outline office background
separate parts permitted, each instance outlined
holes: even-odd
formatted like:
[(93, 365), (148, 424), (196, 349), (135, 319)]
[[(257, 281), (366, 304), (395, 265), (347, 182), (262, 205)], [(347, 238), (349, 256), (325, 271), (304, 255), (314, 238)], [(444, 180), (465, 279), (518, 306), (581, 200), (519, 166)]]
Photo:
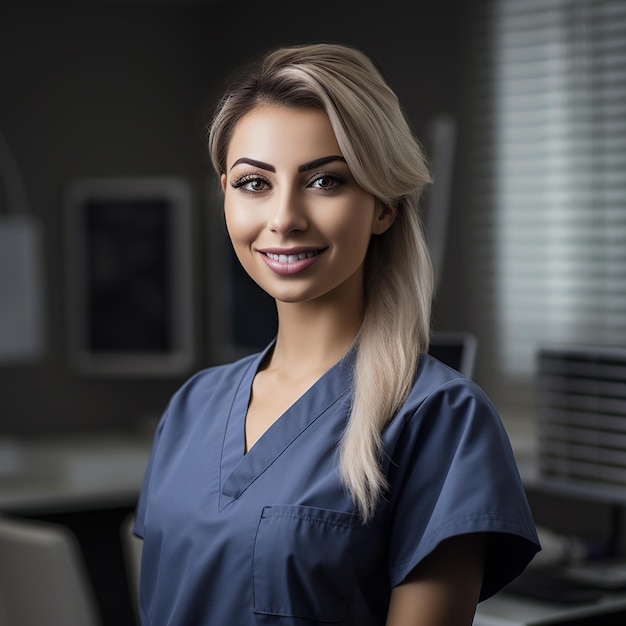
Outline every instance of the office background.
[[(224, 354), (216, 349), (228, 287), (222, 278), (223, 233), (203, 138), (207, 116), (233, 67), (273, 46), (323, 40), (352, 44), (371, 53), (398, 94), (414, 130), (427, 146), (434, 119), (454, 119), (456, 136), (445, 255), (440, 270), (434, 322), (435, 330), (478, 333), (476, 379), (496, 400), (512, 433), (533, 436), (536, 415), (530, 397), (531, 377), (512, 390), (499, 386), (492, 357), (499, 338), (486, 336), (493, 324), (492, 313), (475, 305), (496, 300), (498, 294), (476, 292), (476, 281), (467, 279), (482, 269), (480, 253), (485, 242), (471, 237), (472, 212), (483, 200), (476, 191), (476, 165), (486, 154), (475, 150), (477, 110), (484, 105), (483, 119), (494, 113), (475, 93), (491, 88), (476, 77), (494, 62), (485, 49), (475, 49), (484, 25), (478, 22), (485, 0), (446, 0), (438, 2), (385, 3), (346, 2), (297, 4), (281, 0), (258, 3), (223, 0), (96, 0), (45, 2), (25, 0), (0, 7), (0, 130), (18, 163), (30, 212), (42, 231), (42, 354), (22, 362), (0, 361), (0, 438), (40, 438), (125, 431), (149, 433), (172, 393), (191, 372), (220, 360)], [(154, 376), (93, 376), (73, 368), (68, 347), (68, 233), (66, 229), (67, 191), (75, 181), (86, 178), (173, 177), (185, 180), (191, 189), (194, 344), (194, 362), (184, 372)], [(537, 520), (551, 528), (602, 537), (615, 521), (613, 509), (539, 492), (530, 494)], [(506, 404), (521, 389), (527, 394), (525, 402)], [(5, 215), (4, 195), (0, 195), (0, 221)], [(623, 225), (611, 231), (621, 237), (626, 230)], [(623, 164), (624, 150), (616, 160)]]
[[(504, 333), (492, 307), (504, 289), (517, 293), (523, 302), (529, 295), (514, 283), (480, 283), (486, 257), (493, 269), (494, 230), (475, 228), (492, 217), (479, 215), (490, 187), (498, 187), (493, 171), (479, 168), (499, 152), (485, 143), (494, 113), (494, 75), (507, 89), (519, 66), (495, 68), (498, 28), (511, 29), (520, 19), (526, 33), (544, 32), (547, 42), (529, 40), (519, 49), (539, 49), (552, 67), (569, 58), (569, 51), (551, 46), (564, 30), (559, 12), (570, 5), (577, 11), (567, 17), (574, 26), (574, 48), (586, 50), (577, 40), (588, 41), (586, 3), (551, 2), (529, 22), (524, 3), (507, 0), (488, 18), (486, 0), (413, 3), (410, 16), (401, 2), (367, 4), (350, 1), (328, 6), (294, 7), (293, 3), (273, 0), (262, 5), (224, 0), (97, 0), (44, 3), (34, 0), (4, 4), (0, 11), (0, 129), (19, 167), (30, 214), (42, 229), (42, 354), (22, 362), (0, 359), (0, 436), (33, 438), (114, 431), (150, 431), (172, 393), (191, 372), (226, 357), (216, 346), (224, 334), (224, 304), (229, 292), (223, 259), (225, 244), (214, 180), (205, 150), (204, 126), (231, 69), (272, 46), (322, 40), (350, 43), (371, 53), (396, 91), (415, 131), (430, 151), (433, 122), (444, 117), (456, 123), (446, 242), (435, 303), (434, 328), (443, 331), (470, 331), (479, 335), (475, 378), (496, 401), (512, 434), (532, 439), (536, 420), (532, 375), (511, 389), (499, 383), (503, 361), (496, 361), (499, 345), (513, 336), (524, 347), (533, 346), (512, 316), (513, 332)], [(68, 282), (67, 192), (74, 182), (87, 178), (127, 178), (131, 177), (176, 177), (188, 182), (191, 193), (194, 360), (185, 370), (164, 376), (88, 375), (71, 365), (67, 300), (73, 288)], [(522, 285), (541, 281), (545, 272), (540, 252), (551, 236), (558, 243), (572, 220), (567, 213), (550, 233), (537, 227), (536, 245), (520, 256)], [(615, 157), (596, 162), (588, 171), (596, 177), (599, 165), (618, 181), (625, 150), (620, 150), (621, 124), (616, 133), (607, 132)], [(623, 4), (607, 1), (591, 23), (608, 23), (615, 33), (624, 22)], [(593, 70), (598, 79), (591, 89), (612, 88), (623, 50), (607, 55), (615, 74)], [(618, 202), (615, 221), (602, 220), (618, 250), (625, 234)], [(574, 193), (586, 205), (601, 206), (603, 179), (584, 194)], [(620, 284), (604, 281), (616, 296), (617, 329), (623, 328)], [(513, 204), (513, 215), (526, 219), (537, 198), (529, 197), (521, 210)], [(536, 189), (541, 177), (531, 174), (516, 194)], [(589, 264), (581, 246), (573, 248), (584, 273)], [(607, 265), (612, 276), (622, 276), (620, 259)], [(540, 99), (541, 91), (520, 104), (522, 112)], [(591, 273), (592, 297), (604, 277)], [(568, 516), (584, 526), (598, 516)], [(533, 221), (512, 222), (513, 231), (527, 229)], [(556, 316), (549, 334), (567, 326)], [(544, 302), (527, 304), (540, 318)], [(581, 229), (590, 232), (594, 217), (584, 220)], [(601, 326), (609, 318), (589, 313)], [(566, 110), (567, 101), (556, 101), (556, 111)], [(544, 502), (541, 513), (558, 509)], [(547, 202), (558, 196), (548, 187)], [(0, 203), (0, 220), (8, 209)], [(575, 120), (585, 109), (573, 109)], [(577, 101), (588, 102), (587, 91)], [(514, 349), (507, 358), (516, 361)], [(592, 135), (583, 123), (583, 134)]]
[[(442, 112), (458, 118), (463, 108), (463, 66), (465, 55), (465, 28), (472, 3), (458, 1), (416, 4), (409, 18), (402, 3), (367, 4), (352, 2), (298, 7), (288, 2), (247, 3), (222, 1), (190, 2), (105, 1), (3, 4), (0, 14), (0, 127), (19, 164), (31, 213), (39, 220), (43, 233), (44, 275), (44, 351), (41, 358), (29, 363), (0, 366), (0, 433), (26, 436), (109, 428), (125, 428), (162, 411), (169, 396), (187, 374), (152, 378), (95, 378), (78, 375), (69, 364), (67, 344), (67, 235), (65, 228), (66, 190), (77, 179), (95, 177), (178, 176), (188, 181), (192, 190), (196, 368), (212, 363), (215, 358), (210, 345), (212, 311), (222, 294), (212, 293), (206, 260), (211, 251), (207, 235), (219, 206), (207, 188), (213, 175), (206, 157), (203, 135), (206, 114), (233, 67), (270, 46), (330, 39), (360, 46), (375, 57), (399, 95), (418, 136), (426, 130), (432, 118)], [(438, 326), (456, 329), (463, 327), (463, 285), (457, 280), (456, 231), (452, 229), (438, 309)]]

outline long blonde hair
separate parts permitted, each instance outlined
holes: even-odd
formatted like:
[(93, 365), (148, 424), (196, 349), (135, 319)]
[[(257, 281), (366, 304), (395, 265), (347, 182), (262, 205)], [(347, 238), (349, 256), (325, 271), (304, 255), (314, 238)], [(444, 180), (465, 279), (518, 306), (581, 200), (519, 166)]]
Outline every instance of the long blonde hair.
[(404, 402), (413, 382), (420, 353), (428, 350), (433, 282), (433, 269), (418, 210), (421, 193), (431, 179), (424, 153), (409, 127), (396, 96), (369, 57), (360, 51), (346, 45), (318, 43), (282, 48), (268, 53), (231, 84), (218, 106), (209, 129), (208, 144), (213, 165), (218, 175), (226, 171), (226, 152), (237, 122), (249, 111), (262, 104), (323, 109), (328, 115), (341, 150), (357, 183), (395, 213), (396, 219), (386, 233), (372, 237), (365, 262), (363, 320), (357, 337), (351, 414), (340, 445), (340, 465), (342, 478), (364, 521), (370, 519), (387, 484), (381, 468), (382, 430)]

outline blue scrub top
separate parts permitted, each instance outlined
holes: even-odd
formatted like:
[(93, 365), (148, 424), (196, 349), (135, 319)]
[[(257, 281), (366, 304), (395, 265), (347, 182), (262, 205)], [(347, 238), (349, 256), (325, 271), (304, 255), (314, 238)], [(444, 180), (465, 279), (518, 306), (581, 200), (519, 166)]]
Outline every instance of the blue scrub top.
[(140, 584), (140, 612), (143, 625), (225, 626), (341, 624), (355, 626), (384, 626), (392, 587), (400, 584), (410, 571), (444, 539), (465, 533), (488, 532), (487, 557), (481, 599), (491, 596), (521, 572), (539, 549), (535, 528), (507, 435), (492, 404), (475, 384), (429, 356), (423, 354), (409, 399), (383, 432), (385, 473), (391, 486), (370, 523), (363, 525), (339, 476), (337, 446), (346, 424), (350, 403), (353, 357), (352, 353), (330, 369), (270, 427), (245, 455), (245, 418), (252, 382), (266, 351), (227, 365), (210, 368), (195, 375), (175, 394), (159, 424), (138, 505), (135, 532), (144, 539)]

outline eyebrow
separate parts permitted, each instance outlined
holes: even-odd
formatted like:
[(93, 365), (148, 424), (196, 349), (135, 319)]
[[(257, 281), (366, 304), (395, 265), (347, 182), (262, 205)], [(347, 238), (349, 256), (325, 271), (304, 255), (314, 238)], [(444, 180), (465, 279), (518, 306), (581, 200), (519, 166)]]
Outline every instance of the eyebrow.
[[(300, 173), (313, 169), (331, 162), (337, 161), (346, 162), (345, 158), (340, 155), (331, 155), (316, 159), (299, 166), (297, 171)], [(247, 164), (272, 172), (276, 172), (276, 169), (273, 165), (260, 161), (246, 157), (243, 157), (236, 160), (230, 168), (232, 170), (236, 165), (243, 164)]]
[(346, 162), (345, 157), (338, 155), (332, 155), (330, 156), (322, 157), (309, 162), (302, 165), (297, 168), (299, 173), (311, 170), (331, 162), (337, 161)]
[(245, 157), (243, 157), (236, 160), (233, 164), (230, 169), (232, 170), (236, 165), (241, 164), (248, 164), (268, 171), (275, 172), (275, 167), (269, 164), (260, 161)]

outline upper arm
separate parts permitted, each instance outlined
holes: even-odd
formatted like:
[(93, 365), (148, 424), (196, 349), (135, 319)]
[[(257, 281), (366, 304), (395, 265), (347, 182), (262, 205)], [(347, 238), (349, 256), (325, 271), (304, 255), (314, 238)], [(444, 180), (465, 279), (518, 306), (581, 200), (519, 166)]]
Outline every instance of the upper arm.
[(484, 534), (467, 534), (446, 539), (428, 556), (416, 566), (405, 580), (392, 591), (386, 626), (471, 626), (480, 594), (483, 576), (486, 540)]

